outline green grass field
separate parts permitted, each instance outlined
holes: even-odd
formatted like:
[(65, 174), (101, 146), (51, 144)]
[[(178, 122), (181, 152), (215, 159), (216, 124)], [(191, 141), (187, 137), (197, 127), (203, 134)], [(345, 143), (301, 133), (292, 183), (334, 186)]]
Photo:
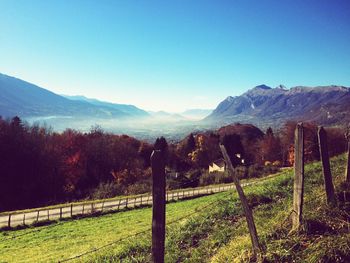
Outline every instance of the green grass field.
[[(144, 230), (150, 229), (151, 225), (152, 212), (152, 208), (143, 208), (95, 217), (73, 220), (47, 226), (34, 228), (34, 227), (16, 231), (4, 231), (0, 233), (0, 262), (46, 262), (50, 261), (55, 262), (108, 243)], [(188, 214), (226, 194), (224, 193), (214, 195), (170, 204), (167, 205), (167, 221), (173, 221)], [(107, 251), (122, 251), (125, 243), (122, 242), (107, 249)], [(24, 235), (17, 238), (9, 238), (18, 235)], [(102, 249), (101, 254), (107, 252)], [(150, 232), (144, 235), (149, 236)]]
[[(350, 257), (350, 248), (349, 224), (345, 215), (347, 209), (343, 207), (331, 209), (325, 205), (321, 167), (319, 163), (308, 164), (305, 173), (305, 231), (301, 234), (289, 233), (291, 227), (289, 218), (292, 200), (292, 171), (285, 171), (280, 175), (255, 185), (247, 186), (244, 190), (251, 205), (254, 209), (254, 215), (261, 244), (265, 248), (264, 255), (266, 261), (276, 262), (297, 261), (316, 262), (342, 260)], [(71, 262), (149, 262), (151, 249), (151, 208), (143, 208), (113, 214), (62, 222), (42, 227), (0, 232), (0, 262), (58, 262), (116, 241), (114, 244), (78, 258)], [(249, 235), (237, 195), (233, 192), (212, 195), (190, 200), (167, 204), (166, 262), (246, 262), (252, 260), (251, 248)], [(332, 170), (337, 191), (345, 187), (340, 184), (344, 173), (345, 157), (341, 156), (332, 160)], [(120, 241), (118, 240), (142, 231), (145, 233)]]

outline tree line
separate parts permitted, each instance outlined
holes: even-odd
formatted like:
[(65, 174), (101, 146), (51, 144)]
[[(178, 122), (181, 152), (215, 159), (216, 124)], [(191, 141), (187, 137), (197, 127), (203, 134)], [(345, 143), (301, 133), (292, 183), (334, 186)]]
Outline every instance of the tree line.
[[(232, 124), (213, 131), (191, 134), (179, 142), (168, 144), (164, 138), (156, 141), (155, 145), (142, 141), (126, 135), (117, 135), (103, 131), (100, 127), (96, 126), (86, 133), (68, 129), (61, 133), (54, 132), (51, 128), (34, 125), (29, 125), (17, 117), (5, 120), (0, 117), (0, 211), (28, 208), (88, 198), (105, 198), (119, 195), (143, 193), (151, 191), (151, 179), (150, 156), (154, 148), (166, 148), (167, 156), (167, 170), (175, 172), (177, 176), (168, 179), (168, 188), (174, 188), (182, 186), (191, 187), (216, 182), (221, 175), (216, 174), (210, 175), (207, 170), (209, 164), (222, 157), (219, 148), (219, 142), (224, 143), (232, 160), (235, 165), (242, 165), (242, 158), (250, 177), (261, 171), (261, 167), (274, 166), (287, 166), (293, 164), (293, 146), (295, 122), (287, 122), (280, 130), (275, 132), (270, 128), (263, 132), (255, 126), (247, 124)], [(309, 123), (305, 125), (305, 137), (306, 161), (319, 160), (317, 141), (317, 125)], [(333, 128), (328, 130), (330, 145), (330, 155), (335, 155), (345, 151), (345, 142), (343, 132), (340, 128)], [(230, 182), (226, 174), (222, 182)]]

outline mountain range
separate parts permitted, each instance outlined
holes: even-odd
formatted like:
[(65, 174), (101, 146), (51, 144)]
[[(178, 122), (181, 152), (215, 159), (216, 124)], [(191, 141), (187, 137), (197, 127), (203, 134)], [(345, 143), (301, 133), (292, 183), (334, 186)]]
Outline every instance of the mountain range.
[(239, 96), (234, 97), (230, 96), (220, 103), (212, 113), (203, 120), (207, 123), (215, 123), (220, 125), (238, 122), (250, 123), (265, 127), (268, 126), (281, 126), (286, 120), (305, 121), (310, 121), (324, 125), (347, 125), (350, 121), (350, 91), (349, 87), (339, 86), (327, 86), (311, 87), (299, 86), (288, 89), (281, 85), (275, 88), (264, 85), (259, 85)]
[(109, 118), (118, 118), (139, 117), (150, 116), (147, 112), (132, 105), (118, 104), (104, 102), (79, 96), (73, 97), (64, 97), (25, 81), (5, 75), (0, 73), (0, 115), (4, 117), (12, 117), (16, 115), (24, 118), (28, 117), (51, 116), (66, 116), (84, 118), (84, 117), (108, 119)]
[(133, 105), (120, 104), (101, 101), (80, 96), (59, 95), (30, 83), (16, 78), (5, 75), (0, 73), (0, 116), (5, 117), (18, 116), (32, 122), (43, 121), (61, 131), (67, 128), (75, 128), (88, 130), (92, 125), (100, 124), (111, 131), (126, 132), (130, 133), (138, 129), (138, 134), (147, 133), (151, 130), (154, 132), (171, 133), (192, 129), (205, 129), (219, 127), (237, 122), (253, 124), (261, 128), (282, 126), (287, 120), (304, 121), (310, 121), (329, 126), (334, 125), (347, 125), (350, 121), (350, 88), (342, 86), (329, 86), (311, 87), (299, 86), (288, 89), (281, 85), (275, 88), (264, 85), (257, 86), (238, 96), (229, 96), (218, 105), (215, 110), (191, 109), (181, 113), (168, 113), (163, 111), (153, 112), (148, 112)]

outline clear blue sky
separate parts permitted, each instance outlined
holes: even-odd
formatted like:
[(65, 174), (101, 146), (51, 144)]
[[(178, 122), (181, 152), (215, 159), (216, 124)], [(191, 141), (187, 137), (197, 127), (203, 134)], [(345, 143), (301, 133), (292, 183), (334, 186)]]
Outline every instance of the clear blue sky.
[(181, 111), (190, 108), (212, 108), (229, 95), (239, 95), (248, 89), (263, 83), (272, 86), (283, 84), (287, 86), (306, 85), (310, 86), (336, 84), (350, 86), (350, 1), (330, 0), (286, 0), (260, 1), (244, 0), (225, 1), (215, 0), (141, 1), (135, 0), (87, 1), (0, 0), (0, 72), (26, 80), (60, 94), (84, 95), (114, 102), (134, 104), (148, 110)]

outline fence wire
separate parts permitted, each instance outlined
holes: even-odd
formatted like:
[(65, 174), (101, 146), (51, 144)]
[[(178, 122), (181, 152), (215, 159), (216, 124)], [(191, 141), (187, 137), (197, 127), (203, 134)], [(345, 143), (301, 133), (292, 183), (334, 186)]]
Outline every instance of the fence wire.
[[(86, 255), (94, 253), (103, 249), (107, 247), (111, 246), (128, 239), (151, 231), (153, 229), (149, 228), (147, 229), (128, 236), (115, 240), (104, 245), (84, 252), (75, 256), (70, 257), (59, 261), (60, 262), (66, 262), (74, 260), (82, 257)], [(227, 196), (232, 193), (226, 193), (220, 200), (216, 200), (207, 204), (206, 205), (199, 208), (197, 208), (192, 212), (180, 217), (170, 221), (166, 223), (167, 227), (182, 220), (199, 213), (219, 202), (221, 202), (223, 198)]]

